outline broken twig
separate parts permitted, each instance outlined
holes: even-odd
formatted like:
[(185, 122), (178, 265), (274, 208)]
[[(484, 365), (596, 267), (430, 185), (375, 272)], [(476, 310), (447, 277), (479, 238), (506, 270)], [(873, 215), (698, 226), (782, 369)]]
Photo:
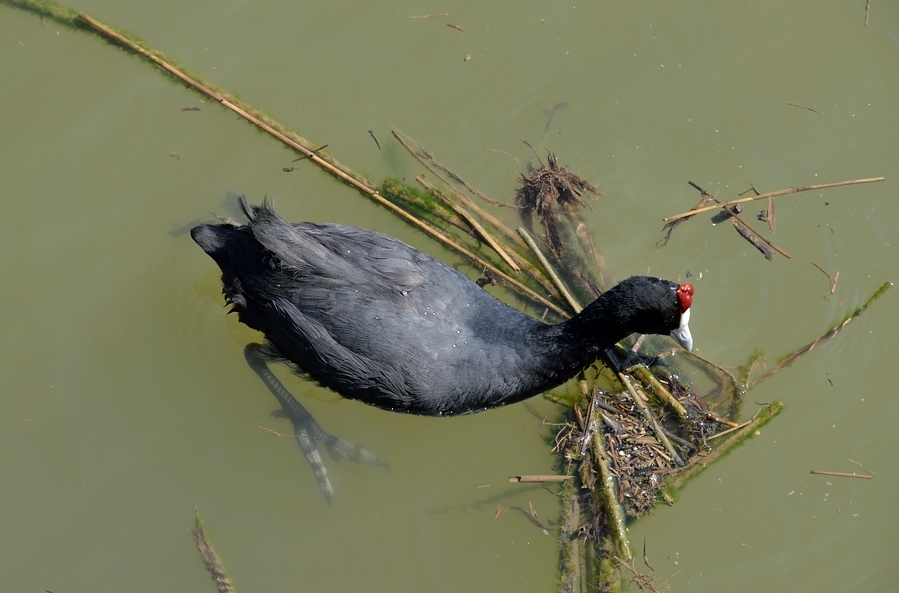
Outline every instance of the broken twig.
[(830, 294), (834, 294), (835, 290), (839, 277), (839, 270), (833, 277), (821, 267), (813, 262), (809, 262), (827, 276), (830, 283)]

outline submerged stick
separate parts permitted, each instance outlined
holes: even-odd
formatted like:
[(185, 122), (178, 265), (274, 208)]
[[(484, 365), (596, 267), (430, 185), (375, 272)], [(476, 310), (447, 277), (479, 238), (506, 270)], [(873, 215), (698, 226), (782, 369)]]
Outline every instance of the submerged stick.
[(732, 219), (732, 224), (737, 232), (764, 255), (770, 262), (772, 259), (771, 248), (788, 259), (792, 259), (790, 255), (775, 245), (769, 240), (748, 224), (741, 218), (735, 214)]
[(661, 219), (665, 222), (668, 222), (705, 212), (727, 207), (740, 203), (744, 203), (777, 196), (808, 191), (851, 185), (882, 181), (885, 180), (885, 177), (876, 177), (874, 178), (869, 178), (797, 187), (793, 187), (743, 198), (741, 198), (713, 205), (700, 208), (672, 216)]
[(195, 526), (192, 532), (195, 540), (196, 546), (206, 567), (216, 584), (219, 593), (233, 593), (234, 589), (231, 579), (227, 576), (222, 568), (221, 561), (209, 542), (202, 524), (202, 520), (197, 508), (195, 506)]
[[(750, 225), (739, 215), (743, 207), (739, 204), (732, 208), (725, 208), (724, 212), (730, 216), (733, 227), (740, 235), (762, 253), (768, 261), (772, 261), (772, 256), (771, 249), (776, 251), (787, 259), (791, 259), (790, 255), (778, 247), (771, 241)], [(721, 204), (716, 197), (711, 195), (707, 191), (690, 181), (689, 184), (700, 191), (703, 198), (707, 197), (719, 204)], [(773, 202), (773, 197), (769, 195), (768, 200), (769, 208)], [(755, 191), (757, 196), (759, 195), (753, 186), (751, 191)]]
[(564, 209), (564, 213), (574, 231), (576, 237), (584, 253), (592, 262), (598, 275), (596, 279), (599, 285), (599, 290), (605, 292), (615, 284), (614, 279), (606, 266), (604, 257), (596, 247), (585, 222), (572, 211), (568, 209)]
[(824, 114), (812, 108), (792, 102), (786, 101), (788, 102), (785, 102), (788, 106), (800, 108), (813, 112), (819, 115), (823, 116)]
[(892, 286), (892, 282), (886, 282), (878, 288), (875, 292), (860, 308), (855, 311), (843, 321), (815, 340), (791, 354), (779, 363), (761, 375), (753, 379), (748, 383), (751, 388), (766, 378), (774, 374), (800, 357), (814, 349), (816, 346), (826, 341), (838, 333), (859, 316), (875, 301), (880, 297)]

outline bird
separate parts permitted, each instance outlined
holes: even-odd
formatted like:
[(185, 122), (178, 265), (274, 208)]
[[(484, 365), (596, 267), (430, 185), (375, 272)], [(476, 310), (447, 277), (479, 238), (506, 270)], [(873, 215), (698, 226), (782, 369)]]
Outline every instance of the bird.
[(229, 220), (191, 228), (192, 239), (213, 259), (222, 272), (223, 296), (241, 322), (265, 335), (266, 343), (247, 346), (246, 358), (278, 397), (278, 391), (260, 369), (268, 362), (286, 362), (294, 372), (346, 397), (390, 411), (429, 416), (451, 416), (514, 404), (559, 385), (591, 365), (603, 351), (632, 333), (670, 335), (686, 350), (693, 348), (689, 324), (694, 287), (648, 276), (632, 276), (606, 291), (576, 316), (557, 324), (545, 324), (501, 302), (454, 268), (394, 238), (344, 224), (289, 223), (280, 217), (266, 198), (259, 206), (251, 206), (242, 195), (239, 202), (248, 222), (242, 224)]

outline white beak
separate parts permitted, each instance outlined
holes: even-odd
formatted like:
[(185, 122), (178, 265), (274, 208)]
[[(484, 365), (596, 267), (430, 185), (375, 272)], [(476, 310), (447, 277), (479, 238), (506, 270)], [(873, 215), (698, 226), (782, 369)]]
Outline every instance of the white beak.
[(690, 309), (688, 308), (681, 316), (680, 324), (678, 328), (671, 332), (670, 336), (678, 342), (685, 350), (692, 351), (693, 341), (688, 325), (690, 314)]

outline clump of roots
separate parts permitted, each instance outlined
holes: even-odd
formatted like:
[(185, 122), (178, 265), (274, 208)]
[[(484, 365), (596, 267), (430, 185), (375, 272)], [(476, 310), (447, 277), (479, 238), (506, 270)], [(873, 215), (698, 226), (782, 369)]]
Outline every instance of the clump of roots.
[(540, 169), (519, 175), (521, 187), (516, 194), (515, 205), (519, 208), (523, 224), (531, 232), (533, 227), (532, 220), (535, 214), (539, 217), (546, 233), (546, 240), (550, 249), (556, 256), (562, 252), (563, 241), (560, 224), (562, 215), (569, 211), (589, 206), (581, 197), (585, 192), (599, 196), (597, 188), (579, 176), (558, 165), (556, 157), (552, 152), (548, 152), (547, 164), (541, 163)]

